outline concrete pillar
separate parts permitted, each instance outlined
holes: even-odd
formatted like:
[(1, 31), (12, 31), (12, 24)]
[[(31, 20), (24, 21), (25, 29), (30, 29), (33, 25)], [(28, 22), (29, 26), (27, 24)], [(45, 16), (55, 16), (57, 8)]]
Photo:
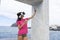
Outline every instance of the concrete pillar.
[(49, 22), (49, 13), (48, 9), (49, 11), (48, 6), (48, 0), (43, 0), (43, 2), (37, 5), (34, 5), (32, 9), (33, 11), (35, 7), (36, 11), (37, 9), (37, 14), (35, 16), (32, 20), (32, 40), (49, 40), (49, 26), (48, 28)]

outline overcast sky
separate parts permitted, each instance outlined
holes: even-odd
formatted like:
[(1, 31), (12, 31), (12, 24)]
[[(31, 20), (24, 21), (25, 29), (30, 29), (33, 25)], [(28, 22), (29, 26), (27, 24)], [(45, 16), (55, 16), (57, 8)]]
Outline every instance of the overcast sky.
[(49, 23), (50, 25), (53, 24), (51, 25), (57, 24), (55, 25), (60, 25), (60, 0), (49, 0)]
[[(0, 26), (9, 26), (16, 21), (17, 17), (16, 14), (21, 11), (24, 11), (26, 13), (25, 18), (31, 16), (32, 10), (32, 6), (27, 4), (22, 3), (17, 1), (11, 0), (1, 0), (0, 13)], [(30, 22), (29, 21), (29, 23), (30, 23)]]
[[(17, 15), (16, 17), (17, 12), (22, 11), (24, 11), (26, 13), (25, 17), (29, 17), (32, 11), (32, 7), (33, 6), (29, 5), (19, 2), (12, 0), (1, 0), (0, 13), (0, 26), (3, 25), (10, 25), (16, 21)], [(55, 25), (53, 24), (60, 25), (60, 0), (49, 0), (49, 25)], [(9, 21), (7, 21), (8, 19)], [(5, 19), (4, 20), (4, 18), (5, 18)], [(7, 18), (7, 19), (6, 20), (6, 18)], [(9, 19), (10, 19), (11, 20), (9, 20)], [(11, 21), (12, 21), (12, 22), (11, 23)]]

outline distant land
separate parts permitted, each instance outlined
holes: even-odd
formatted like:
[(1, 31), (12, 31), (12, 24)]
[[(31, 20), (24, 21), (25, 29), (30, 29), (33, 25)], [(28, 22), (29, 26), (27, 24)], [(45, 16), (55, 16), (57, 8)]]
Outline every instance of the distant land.
[[(16, 23), (14, 23), (10, 26), (13, 27), (17, 27)], [(28, 27), (28, 29), (31, 29), (31, 27)]]
[(14, 23), (10, 26), (13, 27), (17, 27), (16, 23)]

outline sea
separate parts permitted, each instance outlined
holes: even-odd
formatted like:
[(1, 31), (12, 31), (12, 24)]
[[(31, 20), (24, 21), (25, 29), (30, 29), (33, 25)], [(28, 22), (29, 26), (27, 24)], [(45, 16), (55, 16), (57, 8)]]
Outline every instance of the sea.
[[(17, 40), (17, 38), (18, 28), (16, 27), (4, 26), (0, 26), (0, 40)], [(31, 36), (31, 29), (28, 29), (28, 33), (27, 36), (30, 40)]]
[[(0, 40), (17, 40), (17, 36), (18, 28), (16, 27), (2, 26), (0, 26)], [(49, 40), (60, 40), (60, 31), (49, 31)], [(31, 40), (31, 35), (32, 37), (31, 33), (31, 29), (28, 29), (28, 33), (27, 36), (29, 39), (30, 40)]]
[(49, 38), (51, 40), (60, 40), (60, 31), (50, 31)]

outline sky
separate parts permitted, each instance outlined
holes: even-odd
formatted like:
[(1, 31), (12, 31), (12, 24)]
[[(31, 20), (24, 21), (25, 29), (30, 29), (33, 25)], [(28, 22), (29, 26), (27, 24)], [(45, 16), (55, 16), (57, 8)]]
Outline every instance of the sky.
[[(16, 22), (17, 17), (16, 14), (20, 11), (24, 11), (26, 13), (25, 17), (27, 17), (31, 16), (32, 12), (32, 6), (27, 4), (22, 3), (17, 1), (11, 0), (0, 0), (1, 1), (0, 4), (0, 26), (3, 26), (1, 25), (5, 26), (9, 26), (13, 23)], [(55, 1), (57, 0), (49, 0), (49, 25), (60, 25), (60, 0)], [(31, 23), (31, 22), (29, 21), (28, 23), (30, 27)]]
[(49, 0), (49, 25), (60, 25), (60, 0)]
[[(0, 26), (11, 26), (11, 24), (15, 23), (17, 19), (17, 14), (16, 16), (17, 13), (22, 11), (23, 13), (23, 10), (26, 14), (24, 18), (29, 17), (31, 16), (32, 12), (32, 6), (27, 4), (22, 3), (17, 1), (11, 0), (1, 0), (0, 11)], [(29, 26), (31, 26), (31, 19), (28, 23)]]

